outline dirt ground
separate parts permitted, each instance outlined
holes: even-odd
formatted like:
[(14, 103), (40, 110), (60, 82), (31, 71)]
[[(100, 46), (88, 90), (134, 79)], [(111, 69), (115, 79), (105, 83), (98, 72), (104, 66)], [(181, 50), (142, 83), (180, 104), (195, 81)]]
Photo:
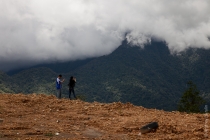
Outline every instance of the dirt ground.
[[(137, 139), (146, 140), (184, 140), (188, 139), (193, 140), (202, 139), (200, 140), (208, 139), (210, 123), (209, 118), (210, 114), (189, 114), (177, 112), (168, 112), (161, 110), (151, 109), (147, 109), (140, 106), (135, 106), (129, 103), (124, 104), (119, 102), (106, 104), (96, 102), (90, 103), (79, 100), (59, 99), (52, 95), (36, 94), (25, 95), (23, 94), (0, 94), (0, 140), (58, 140), (110, 140), (139, 140)], [(158, 122), (159, 126), (156, 132), (152, 132), (144, 134), (140, 134), (139, 128), (153, 121)]]

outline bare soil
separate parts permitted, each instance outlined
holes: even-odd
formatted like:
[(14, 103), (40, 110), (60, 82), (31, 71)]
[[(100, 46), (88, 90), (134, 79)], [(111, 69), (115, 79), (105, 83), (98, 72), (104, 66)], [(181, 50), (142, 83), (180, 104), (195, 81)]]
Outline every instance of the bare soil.
[[(23, 94), (0, 94), (0, 140), (68, 140), (134, 140), (138, 139), (145, 140), (187, 140), (185, 139), (196, 140), (200, 139), (202, 140), (206, 139), (210, 132), (208, 132), (210, 125), (209, 114), (191, 114), (181, 113), (177, 111), (169, 112), (161, 110), (149, 109), (139, 106), (135, 106), (129, 103), (125, 103), (125, 104), (118, 102), (108, 104), (95, 102), (91, 103), (85, 102), (80, 100), (58, 99), (54, 95), (34, 94), (25, 95)], [(152, 132), (144, 134), (140, 134), (139, 128), (153, 121), (158, 122), (159, 126), (156, 132)]]

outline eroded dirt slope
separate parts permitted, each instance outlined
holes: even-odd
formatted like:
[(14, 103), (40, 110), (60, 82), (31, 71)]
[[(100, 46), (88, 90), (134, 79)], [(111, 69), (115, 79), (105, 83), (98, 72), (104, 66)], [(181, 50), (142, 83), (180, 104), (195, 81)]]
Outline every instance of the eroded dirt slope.
[[(207, 139), (204, 134), (208, 135), (206, 129), (210, 125), (210, 121), (206, 121), (210, 115), (206, 114), (189, 114), (177, 112), (169, 112), (153, 109), (148, 109), (130, 104), (130, 103), (123, 104), (119, 102), (107, 104), (95, 102), (89, 103), (78, 100), (58, 99), (54, 96), (49, 96), (41, 94), (32, 94), (28, 95), (18, 94), (0, 94), (0, 122), (0, 140), (20, 139), (21, 140), (39, 139), (48, 140), (65, 139), (74, 140), (86, 139), (123, 140), (141, 139), (156, 140), (166, 140), (170, 139), (177, 140), (184, 139), (182, 140), (191, 139), (189, 140), (198, 139)], [(139, 134), (139, 128), (148, 123), (154, 121), (158, 122), (159, 126), (158, 131), (140, 135)]]

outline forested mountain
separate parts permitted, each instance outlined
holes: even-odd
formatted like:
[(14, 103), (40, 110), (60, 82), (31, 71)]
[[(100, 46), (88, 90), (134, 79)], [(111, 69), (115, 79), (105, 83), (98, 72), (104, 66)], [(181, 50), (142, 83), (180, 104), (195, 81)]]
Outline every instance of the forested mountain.
[(2, 72), (0, 72), (0, 93), (7, 92), (8, 93), (12, 93), (16, 91), (13, 90), (16, 85), (16, 83), (12, 84), (11, 79), (13, 79), (6, 74)]
[(67, 86), (69, 77), (73, 75), (77, 78), (77, 81), (75, 89), (77, 95), (84, 95), (87, 101), (112, 102), (116, 101), (128, 102), (150, 108), (155, 108), (167, 110), (175, 110), (179, 99), (186, 88), (186, 84), (190, 79), (196, 84), (202, 95), (207, 101), (210, 99), (210, 63), (209, 58), (210, 54), (210, 50), (196, 49), (190, 49), (177, 55), (171, 55), (165, 43), (161, 42), (156, 42), (154, 41), (143, 49), (136, 46), (130, 46), (125, 40), (114, 52), (109, 55), (83, 60), (54, 64), (41, 65), (15, 73), (15, 71), (8, 73), (13, 75), (8, 76), (6, 73), (0, 73), (0, 92), (7, 92), (40, 93), (55, 94), (55, 79), (60, 72), (66, 80), (64, 84), (63, 94), (68, 94)]

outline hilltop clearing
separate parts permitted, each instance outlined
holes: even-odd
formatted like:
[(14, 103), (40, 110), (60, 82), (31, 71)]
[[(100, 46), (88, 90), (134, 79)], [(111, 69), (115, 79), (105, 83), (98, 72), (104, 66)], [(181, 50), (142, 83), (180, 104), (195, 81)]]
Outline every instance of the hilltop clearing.
[[(210, 126), (210, 121), (206, 121), (208, 114), (189, 114), (177, 112), (169, 112), (153, 109), (147, 109), (140, 106), (135, 106), (129, 103), (124, 104), (119, 102), (111, 103), (108, 104), (95, 102), (91, 103), (85, 102), (80, 100), (58, 99), (54, 96), (41, 94), (31, 94), (27, 95), (21, 94), (0, 94), (0, 119), (3, 120), (0, 124), (0, 140), (21, 139), (19, 140), (39, 139), (46, 140), (67, 139), (72, 140), (89, 139), (120, 140), (145, 139), (151, 140), (155, 139), (160, 140), (177, 139), (175, 140), (186, 139), (205, 139), (204, 134), (208, 132), (205, 132), (205, 121), (207, 126)], [(139, 135), (139, 128), (148, 123), (155, 121), (160, 125), (156, 132)]]

